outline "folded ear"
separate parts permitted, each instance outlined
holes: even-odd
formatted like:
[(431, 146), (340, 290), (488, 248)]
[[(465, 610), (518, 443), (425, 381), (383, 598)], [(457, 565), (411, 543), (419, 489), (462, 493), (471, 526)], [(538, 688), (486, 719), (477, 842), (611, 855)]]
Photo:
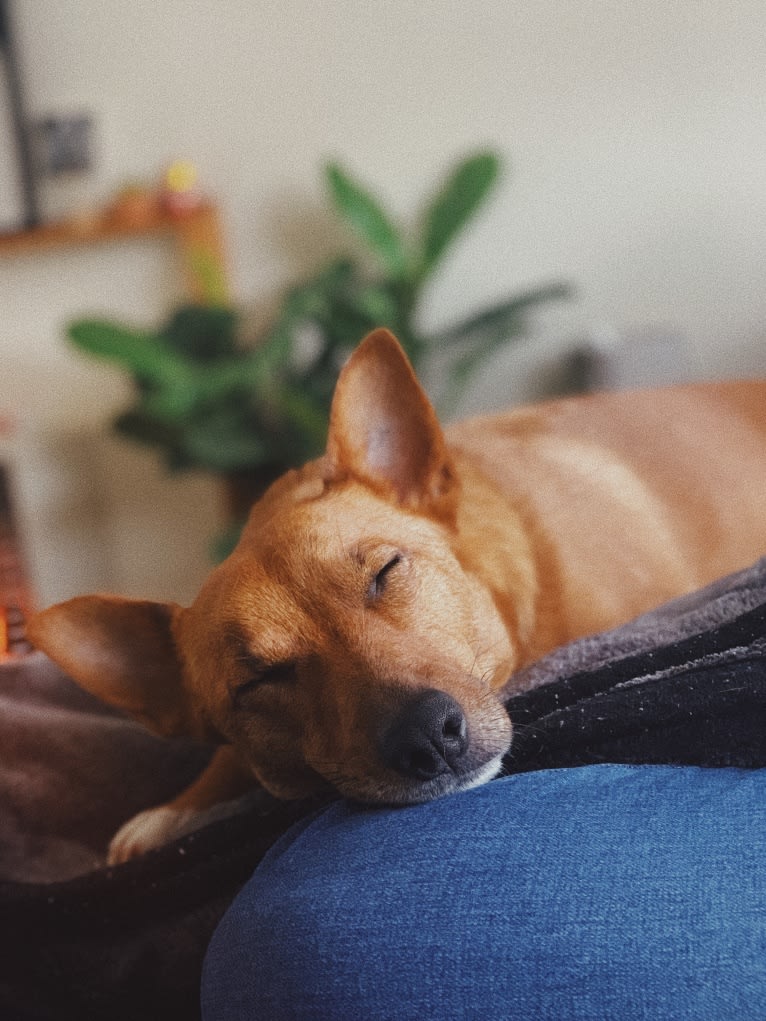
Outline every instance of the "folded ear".
[(336, 477), (353, 477), (361, 480), (406, 507), (446, 517), (452, 513), (452, 492), (455, 487), (455, 476), (442, 430), (433, 408), (398, 341), (387, 330), (379, 329), (372, 333), (355, 349), (340, 375), (332, 401), (327, 450), (327, 458)]
[(45, 653), (82, 687), (105, 702), (126, 712), (154, 731), (165, 736), (193, 733), (195, 729), (182, 680), (182, 669), (173, 638), (173, 624), (181, 610), (177, 605), (102, 596), (82, 596), (53, 606), (32, 617), (26, 631), (32, 644)]

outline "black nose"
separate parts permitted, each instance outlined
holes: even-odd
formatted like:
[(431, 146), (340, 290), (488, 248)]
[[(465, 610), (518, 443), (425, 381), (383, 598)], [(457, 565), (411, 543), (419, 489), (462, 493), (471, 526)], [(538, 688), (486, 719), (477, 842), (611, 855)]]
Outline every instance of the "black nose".
[(381, 743), (381, 755), (385, 765), (408, 777), (424, 780), (429, 780), (445, 772), (456, 768), (468, 745), (466, 721), (459, 703), (445, 693), (432, 688), (421, 693), (406, 705), (386, 732)]

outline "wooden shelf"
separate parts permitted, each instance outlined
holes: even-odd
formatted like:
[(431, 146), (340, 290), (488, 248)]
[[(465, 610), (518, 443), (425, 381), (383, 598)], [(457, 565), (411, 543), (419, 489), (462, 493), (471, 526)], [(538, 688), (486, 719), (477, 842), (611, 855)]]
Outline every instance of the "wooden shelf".
[(205, 203), (185, 213), (172, 215), (159, 209), (139, 218), (119, 217), (107, 212), (60, 221), (13, 233), (0, 234), (0, 257), (12, 257), (43, 254), (56, 249), (162, 236), (168, 236), (174, 239), (181, 259), (189, 295), (195, 300), (204, 300), (205, 289), (201, 281), (199, 268), (201, 259), (208, 259), (220, 268), (221, 286), (225, 289), (224, 255), (221, 229), (216, 208), (211, 204)]

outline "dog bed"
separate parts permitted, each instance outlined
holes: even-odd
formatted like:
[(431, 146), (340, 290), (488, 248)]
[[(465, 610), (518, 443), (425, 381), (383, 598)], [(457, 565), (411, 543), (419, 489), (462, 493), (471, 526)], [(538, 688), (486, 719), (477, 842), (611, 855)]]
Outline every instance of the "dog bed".
[[(134, 862), (107, 869), (103, 857), (109, 836), (130, 815), (179, 791), (204, 764), (206, 752), (185, 742), (162, 742), (85, 695), (38, 653), (0, 667), (0, 934), (0, 1016), (22, 1021), (155, 1018), (188, 1019), (199, 1016), (198, 995), (201, 962), (212, 931), (231, 900), (276, 838), (319, 802), (279, 803), (262, 794), (224, 806), (201, 828)], [(504, 765), (507, 773), (608, 762), (754, 767), (766, 765), (766, 559), (750, 569), (657, 610), (618, 630), (568, 645), (512, 679), (505, 699), (515, 727), (513, 748)]]

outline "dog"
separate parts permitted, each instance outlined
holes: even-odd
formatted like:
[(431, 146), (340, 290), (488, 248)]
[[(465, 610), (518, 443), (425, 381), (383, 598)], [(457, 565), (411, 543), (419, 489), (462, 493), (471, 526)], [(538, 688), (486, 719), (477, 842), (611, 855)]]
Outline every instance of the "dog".
[(357, 801), (395, 805), (419, 803), (482, 783), (497, 775), (511, 741), (511, 724), (500, 699), (514, 673), (562, 643), (606, 629), (752, 562), (764, 552), (766, 533), (766, 382), (706, 384), (565, 398), (442, 428), (401, 347), (389, 331), (377, 330), (360, 343), (340, 373), (332, 404), (325, 455), (279, 478), (253, 508), (236, 551), (210, 574), (190, 608), (105, 596), (81, 596), (50, 608), (30, 620), (29, 638), (83, 687), (163, 735), (187, 734), (218, 746), (209, 766), (173, 803), (144, 811), (120, 830), (110, 845), (109, 861), (121, 862), (169, 839), (200, 810), (243, 791), (255, 781), (278, 799), (296, 799), (329, 788)]

